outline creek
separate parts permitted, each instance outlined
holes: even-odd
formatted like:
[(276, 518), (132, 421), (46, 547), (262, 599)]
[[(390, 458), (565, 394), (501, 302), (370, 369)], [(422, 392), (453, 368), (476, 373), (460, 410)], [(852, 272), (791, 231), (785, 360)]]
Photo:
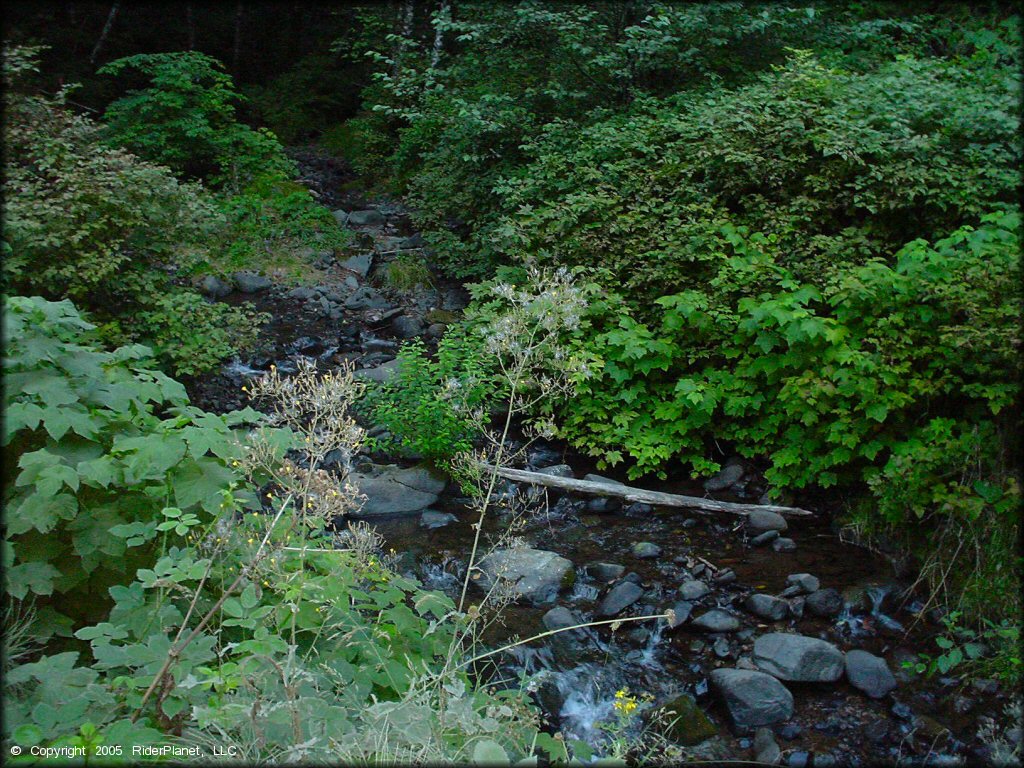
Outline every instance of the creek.
[[(782, 547), (770, 540), (759, 546), (741, 518), (695, 516), (678, 509), (652, 509), (552, 492), (527, 492), (534, 500), (516, 535), (532, 548), (553, 552), (571, 562), (573, 576), (551, 600), (512, 602), (479, 642), (489, 648), (546, 631), (548, 611), (560, 605), (582, 620), (592, 620), (606, 594), (619, 583), (634, 582), (641, 595), (614, 616), (618, 618), (657, 614), (686, 602), (693, 617), (672, 630), (661, 619), (569, 631), (529, 644), (499, 658), (502, 677), (514, 680), (525, 674), (550, 726), (601, 751), (607, 737), (600, 724), (614, 720), (616, 692), (625, 689), (641, 699), (637, 732), (659, 706), (688, 694), (697, 708), (675, 733), (694, 759), (765, 759), (763, 740), (755, 744), (755, 728), (736, 722), (708, 677), (717, 668), (757, 669), (751, 660), (756, 639), (769, 633), (789, 633), (826, 641), (841, 653), (860, 648), (881, 658), (896, 677), (894, 691), (872, 699), (842, 676), (830, 682), (786, 682), (794, 700), (792, 715), (770, 724), (782, 765), (889, 764), (953, 765), (986, 757), (976, 735), (980, 716), (998, 716), (1009, 694), (991, 681), (972, 681), (954, 676), (927, 678), (907, 673), (901, 665), (923, 651), (935, 654), (936, 623), (918, 614), (921, 608), (887, 558), (841, 538), (830, 521), (840, 499), (798, 499), (798, 503), (819, 513), (811, 519), (789, 519)], [(217, 374), (186, 382), (194, 403), (215, 412), (244, 406), (240, 385), (274, 365), (286, 373), (303, 356), (328, 369), (348, 360), (370, 370), (392, 359), (403, 337), (422, 336), (432, 345), (440, 332), (424, 318), (431, 310), (458, 311), (467, 301), (460, 285), (439, 280), (431, 287), (394, 293), (376, 279), (390, 255), (417, 241), (400, 203), (365, 197), (332, 162), (312, 150), (298, 153), (304, 181), (331, 207), (379, 212), (374, 224), (356, 227), (371, 264), (366, 275), (341, 266), (351, 262), (321, 259), (319, 285), (303, 292), (279, 284), (259, 293), (226, 295), (227, 302), (249, 301), (272, 316), (253, 355), (228, 362)], [(420, 514), (372, 517), (372, 523), (395, 552), (396, 567), (458, 600), (478, 515), (451, 483), (429, 508), (453, 516), (433, 529)], [(536, 469), (565, 463), (578, 478), (595, 470), (589, 460), (556, 443), (534, 447), (530, 464)], [(713, 496), (730, 501), (756, 499), (765, 486), (756, 466), (745, 465), (741, 478)], [(680, 477), (641, 484), (651, 489), (699, 496), (710, 495), (700, 483)], [(755, 594), (782, 596), (784, 616), (773, 621), (749, 610), (749, 597)], [(694, 620), (717, 608), (736, 621), (727, 631), (703, 631)], [(510, 518), (493, 509), (482, 526), (485, 545), (507, 530)], [(687, 581), (704, 582), (708, 593), (683, 602), (679, 587)], [(813, 574), (820, 588), (794, 591), (790, 575)], [(399, 458), (373, 455), (374, 464), (405, 463)], [(810, 593), (836, 590), (831, 600), (811, 600)], [(633, 546), (643, 541), (654, 556), (639, 556)], [(483, 595), (474, 585), (470, 601)]]

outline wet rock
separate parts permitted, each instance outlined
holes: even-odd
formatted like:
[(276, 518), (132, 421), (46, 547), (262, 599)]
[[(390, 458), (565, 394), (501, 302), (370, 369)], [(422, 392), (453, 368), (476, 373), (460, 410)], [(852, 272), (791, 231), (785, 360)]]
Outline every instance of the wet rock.
[(651, 559), (659, 557), (662, 551), (661, 547), (651, 542), (635, 542), (630, 549), (634, 557), (641, 559)]
[(810, 756), (808, 752), (804, 751), (795, 751), (788, 756), (787, 765), (791, 768), (807, 768), (810, 762)]
[(632, 517), (648, 517), (652, 513), (654, 509), (652, 505), (641, 502), (635, 502), (626, 507), (624, 511), (627, 516)]
[(566, 463), (542, 468), (536, 470), (538, 473), (554, 477), (568, 478), (572, 478), (574, 475), (572, 468)]
[(743, 463), (737, 459), (730, 459), (716, 475), (706, 480), (703, 485), (704, 489), (709, 492), (718, 492), (726, 490), (741, 480), (744, 474), (745, 470)]
[(781, 537), (776, 539), (772, 543), (772, 549), (776, 552), (791, 552), (796, 550), (797, 546), (794, 540), (790, 538)]
[(711, 592), (710, 586), (701, 581), (695, 580), (691, 580), (683, 583), (678, 590), (681, 597), (685, 600), (698, 600)]
[(762, 672), (737, 669), (722, 668), (710, 672), (711, 686), (724, 703), (733, 722), (739, 727), (756, 727), (784, 721), (790, 718), (793, 712), (793, 696), (776, 678)]
[(373, 253), (363, 253), (351, 257), (340, 264), (341, 267), (356, 274), (361, 278), (365, 278), (371, 269), (373, 261)]
[(803, 732), (802, 727), (794, 723), (783, 725), (778, 731), (778, 735), (783, 739), (787, 741), (791, 741), (795, 740), (801, 736)]
[(789, 605), (784, 600), (765, 594), (752, 594), (743, 603), (744, 607), (753, 614), (768, 621), (779, 621), (785, 619), (789, 612)]
[(431, 530), (436, 529), (457, 521), (457, 517), (453, 514), (431, 510), (427, 510), (422, 513), (420, 520), (420, 526)]
[(218, 299), (228, 295), (232, 292), (232, 286), (214, 275), (207, 275), (202, 280), (199, 285), (200, 292), (209, 297)]
[(574, 578), (573, 566), (571, 562), (553, 552), (528, 548), (495, 550), (480, 561), (481, 578), (473, 580), (486, 591), (492, 588), (498, 580), (509, 585), (518, 596), (536, 603), (553, 602), (560, 590), (570, 587)]
[(347, 223), (349, 214), (347, 213), (349, 212), (340, 209), (332, 211), (332, 215), (339, 226), (345, 226)]
[(372, 209), (349, 212), (345, 224), (352, 226), (378, 226), (385, 223), (385, 218), (379, 210)]
[(425, 334), (428, 338), (435, 339), (439, 339), (443, 337), (446, 331), (448, 326), (442, 323), (433, 323), (427, 327)]
[(806, 597), (806, 609), (816, 616), (825, 618), (838, 615), (843, 610), (844, 602), (842, 596), (837, 590), (830, 588), (817, 590)]
[(818, 578), (808, 573), (800, 573), (787, 576), (786, 585), (797, 587), (800, 592), (807, 594), (817, 591), (820, 587), (820, 582)]
[(352, 310), (375, 309), (381, 309), (390, 308), (386, 300), (381, 297), (378, 292), (367, 286), (363, 286), (357, 290), (349, 297), (345, 303), (345, 307)]
[(739, 629), (741, 625), (739, 620), (733, 615), (722, 610), (714, 609), (703, 614), (692, 621), (690, 625), (699, 629), (710, 632), (733, 632)]
[(895, 718), (899, 720), (909, 721), (914, 717), (913, 712), (907, 704), (898, 701), (894, 701), (890, 709), (890, 711)]
[(355, 379), (383, 383), (390, 381), (397, 373), (400, 363), (396, 358), (380, 365), (375, 368), (366, 368), (358, 370), (353, 374)]
[(394, 332), (399, 338), (408, 339), (418, 336), (423, 333), (423, 327), (422, 323), (419, 319), (405, 315), (399, 315), (392, 320), (391, 325)]
[(232, 274), (231, 278), (237, 290), (243, 293), (255, 293), (269, 289), (274, 284), (271, 280), (264, 276), (249, 272), (237, 272)]
[(355, 517), (367, 517), (405, 514), (422, 511), (434, 504), (448, 482), (424, 467), (401, 468), (395, 465), (371, 465), (368, 472), (351, 473), (350, 480), (367, 499)]
[(755, 733), (753, 743), (753, 747), (755, 754), (755, 758), (759, 763), (773, 765), (779, 762), (781, 755), (781, 751), (770, 729), (762, 726)]
[(777, 530), (769, 530), (753, 537), (750, 541), (750, 545), (757, 547), (763, 546), (769, 544), (778, 539), (780, 535)]
[(583, 623), (580, 617), (564, 606), (556, 606), (543, 615), (542, 620), (545, 627), (549, 630), (565, 629)]
[(613, 497), (594, 497), (587, 501), (586, 506), (588, 511), (595, 514), (607, 514), (615, 512), (621, 509), (621, 499)]
[(316, 296), (316, 292), (313, 288), (306, 286), (302, 286), (289, 290), (286, 294), (287, 297), (295, 300), (304, 301), (312, 299)]
[(798, 682), (834, 682), (842, 676), (844, 665), (843, 654), (833, 645), (821, 640), (801, 635), (781, 633), (770, 633), (760, 637), (754, 642), (753, 659), (760, 669), (782, 680)]
[(639, 586), (630, 582), (622, 581), (613, 587), (600, 602), (595, 610), (595, 616), (606, 618), (616, 616), (639, 599), (644, 594), (644, 590)]
[(665, 735), (674, 742), (683, 746), (693, 746), (717, 735), (718, 730), (690, 695), (682, 695), (658, 709), (656, 713), (656, 720), (665, 725)]
[(806, 599), (801, 596), (788, 600), (790, 615), (794, 618), (798, 619), (803, 618), (805, 607)]
[(853, 686), (871, 698), (879, 699), (887, 695), (897, 687), (897, 682), (884, 659), (863, 650), (850, 650), (845, 657), (845, 669), (848, 680)]
[(693, 604), (686, 601), (679, 601), (672, 607), (673, 617), (669, 622), (669, 629), (676, 629), (688, 620), (692, 612)]
[(747, 516), (747, 527), (752, 533), (757, 534), (770, 530), (783, 531), (787, 530), (788, 524), (784, 517), (776, 513), (765, 510), (755, 510)]
[(602, 563), (593, 563), (586, 566), (586, 573), (596, 581), (603, 583), (607, 583), (619, 578), (625, 573), (625, 566), (618, 564)]

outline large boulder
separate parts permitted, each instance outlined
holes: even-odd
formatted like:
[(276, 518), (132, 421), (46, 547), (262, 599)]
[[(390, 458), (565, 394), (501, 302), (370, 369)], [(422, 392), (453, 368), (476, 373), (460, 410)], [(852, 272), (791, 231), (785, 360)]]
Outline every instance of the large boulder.
[(572, 562), (553, 552), (528, 548), (496, 550), (479, 561), (480, 577), (474, 581), (485, 590), (489, 590), (499, 580), (511, 586), (518, 596), (536, 603), (545, 603), (554, 601), (561, 590), (572, 585), (575, 577)]
[(801, 635), (782, 633), (770, 633), (757, 638), (754, 644), (753, 659), (758, 668), (782, 680), (798, 682), (834, 682), (842, 676), (844, 664), (843, 654), (833, 645), (822, 640)]
[(366, 497), (366, 501), (355, 517), (369, 517), (419, 513), (434, 504), (446, 485), (446, 480), (433, 473), (425, 467), (402, 468), (395, 465), (376, 465), (367, 473), (352, 473), (349, 478)]
[(237, 290), (243, 293), (255, 293), (269, 289), (274, 284), (271, 280), (264, 276), (249, 272), (237, 272), (232, 274), (231, 278)]
[(860, 649), (847, 652), (845, 658), (845, 671), (850, 683), (856, 688), (872, 698), (879, 699), (885, 696), (897, 687), (897, 682), (884, 659)]
[(783, 531), (787, 530), (788, 524), (786, 520), (780, 515), (774, 512), (759, 509), (750, 512), (747, 518), (747, 525), (751, 532), (756, 535), (770, 530)]
[(595, 610), (595, 616), (606, 618), (615, 616), (637, 601), (644, 593), (643, 589), (638, 585), (628, 581), (622, 581), (612, 588), (601, 601)]
[(722, 668), (714, 670), (710, 673), (710, 681), (714, 690), (724, 703), (733, 722), (739, 727), (755, 727), (769, 725), (789, 719), (793, 712), (793, 695), (775, 678), (762, 672), (740, 669)]
[(228, 284), (215, 275), (206, 275), (199, 284), (200, 291), (205, 295), (212, 298), (223, 298), (232, 292), (232, 286)]
[(378, 226), (384, 224), (385, 220), (384, 216), (380, 211), (373, 209), (353, 211), (348, 214), (345, 224), (351, 226)]

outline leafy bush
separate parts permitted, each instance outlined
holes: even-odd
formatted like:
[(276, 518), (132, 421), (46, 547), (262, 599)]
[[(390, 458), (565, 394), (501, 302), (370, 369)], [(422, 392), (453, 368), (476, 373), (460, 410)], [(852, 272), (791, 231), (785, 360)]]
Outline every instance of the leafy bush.
[(153, 555), (152, 540), (157, 536), (158, 510), (169, 504), (207, 519), (219, 512), (218, 492), (234, 478), (225, 465), (238, 456), (230, 427), (256, 415), (252, 410), (222, 417), (205, 414), (189, 406), (183, 386), (147, 366), (151, 352), (143, 346), (122, 347), (110, 353), (99, 350), (86, 334), (95, 327), (81, 318), (71, 303), (12, 297), (5, 302), (4, 331), (6, 340), (3, 444), (9, 459), (5, 467), (7, 521), (5, 591), (14, 598), (64, 596), (39, 613), (38, 631), (47, 633), (68, 627), (72, 619), (92, 618), (102, 604), (79, 597), (102, 592)]
[(473, 335), (463, 330), (453, 329), (439, 342), (436, 358), (429, 357), (421, 341), (414, 341), (404, 344), (398, 356), (398, 368), (394, 379), (370, 391), (363, 406), (374, 422), (386, 428), (397, 446), (434, 461), (444, 461), (472, 447), (472, 439), (476, 434), (473, 411), (487, 409), (496, 391), (496, 380), (492, 371), (485, 366), (480, 343)]
[[(381, 539), (366, 526), (350, 526), (334, 538), (325, 526), (359, 504), (354, 487), (319, 468), (327, 452), (358, 450), (362, 435), (346, 412), (357, 388), (348, 374), (318, 376), (310, 365), (286, 381), (273, 372), (252, 387), (269, 418), (250, 410), (216, 417), (189, 406), (181, 385), (143, 366), (147, 350), (137, 346), (104, 353), (89, 343), (90, 329), (70, 304), (15, 297), (7, 302), (5, 435), (7, 524), (5, 587), (15, 602), (36, 596), (43, 609), (26, 632), (44, 637), (58, 627), (75, 639), (26, 653), (6, 665), (4, 737), (24, 747), (82, 746), (89, 756), (133, 763), (132, 745), (219, 746), (244, 761), (461, 761), (470, 755), (528, 755), (537, 739), (536, 714), (517, 690), (493, 693), (471, 678), (464, 640), (472, 634), (450, 599), (396, 574), (379, 552)], [(303, 445), (309, 460), (303, 467), (284, 458), (285, 449)], [(233, 433), (232, 427), (258, 418), (262, 425), (247, 433)], [(56, 614), (57, 607), (78, 609), (72, 617)], [(96, 600), (106, 587), (112, 603)]]
[[(155, 340), (163, 358), (184, 373), (217, 363), (217, 355), (232, 352), (252, 336), (253, 319), (245, 311), (204, 303), (197, 294), (171, 285), (167, 269), (188, 273), (206, 256), (205, 243), (216, 238), (225, 224), (200, 185), (179, 182), (165, 170), (102, 143), (98, 124), (67, 109), (65, 92), (53, 97), (24, 93), (24, 75), (35, 70), (35, 50), (5, 51), (5, 73), (9, 80), (5, 96), (5, 233), (4, 286), (6, 291), (69, 298), (94, 312), (111, 341)], [(172, 337), (187, 338), (189, 348), (206, 350), (201, 357), (166, 342)]]

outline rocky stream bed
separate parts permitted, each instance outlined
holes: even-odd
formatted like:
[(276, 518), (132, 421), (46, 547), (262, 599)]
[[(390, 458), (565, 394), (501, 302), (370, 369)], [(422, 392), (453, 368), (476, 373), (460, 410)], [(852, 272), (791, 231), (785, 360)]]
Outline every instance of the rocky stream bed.
[[(749, 760), (795, 766), (900, 764), (946, 765), (986, 763), (989, 748), (976, 736), (984, 717), (999, 719), (1011, 693), (991, 680), (916, 676), (902, 667), (922, 651), (934, 652), (935, 614), (927, 615), (886, 558), (840, 539), (829, 523), (829, 500), (800, 500), (817, 516), (788, 520), (771, 513), (711, 517), (599, 497), (585, 498), (522, 487), (534, 504), (520, 535), (526, 548), (493, 551), (482, 563), (478, 586), (509, 579), (521, 597), (483, 639), (488, 645), (586, 621), (674, 612), (674, 626), (656, 620), (570, 631), (518, 649), (502, 663), (513, 676), (525, 671), (550, 725), (601, 749), (603, 733), (597, 725), (614, 717), (615, 692), (623, 688), (652, 697), (637, 725), (659, 710), (679, 715), (670, 737), (696, 759)], [(244, 406), (241, 385), (276, 364), (283, 373), (294, 369), (299, 356), (315, 358), (324, 369), (354, 361), (361, 378), (377, 382), (391, 375), (400, 341), (421, 336), (430, 345), (445, 333), (445, 321), (466, 306), (468, 296), (461, 285), (443, 282), (402, 292), (388, 291), (378, 279), (385, 265), (403, 251), (426, 252), (400, 203), (343, 191), (344, 170), (313, 151), (297, 153), (306, 184), (359, 236), (357, 254), (311, 254), (323, 281), (314, 286), (296, 288), (254, 275), (237, 275), (231, 284), (208, 278), (203, 287), (213, 301), (250, 301), (272, 316), (255, 353), (187, 386), (196, 405), (218, 412)], [(357, 467), (359, 487), (369, 497), (362, 511), (398, 554), (398, 568), (458, 598), (477, 515), (444, 478), (397, 456), (367, 455)], [(704, 485), (683, 479), (645, 484), (650, 489), (730, 500), (757, 501), (766, 486), (756, 467), (736, 459)], [(579, 478), (595, 470), (588, 460), (553, 442), (532, 447), (527, 468)], [(508, 517), (493, 513), (484, 524), (484, 539), (498, 536)]]

